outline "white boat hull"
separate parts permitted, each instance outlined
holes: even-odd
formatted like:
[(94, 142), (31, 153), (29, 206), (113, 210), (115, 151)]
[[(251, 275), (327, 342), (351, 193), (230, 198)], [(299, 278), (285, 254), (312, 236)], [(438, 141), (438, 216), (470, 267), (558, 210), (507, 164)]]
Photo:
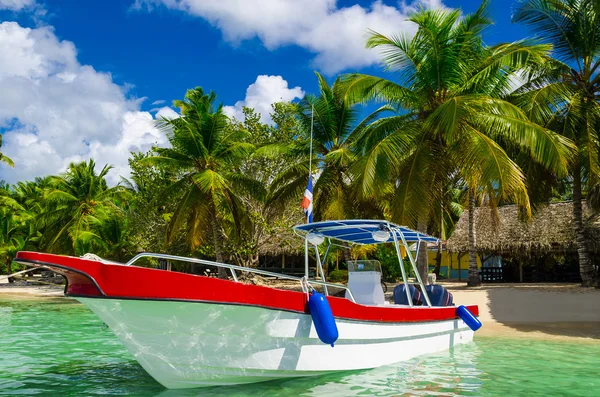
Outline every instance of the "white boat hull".
[(410, 359), (416, 356), (445, 350), (473, 340), (473, 333), (461, 319), (440, 321), (392, 323), (336, 319), (340, 337), (334, 347), (322, 343), (318, 338), (310, 315), (301, 313), (251, 306), (213, 303), (145, 300), (129, 300), (79, 297), (78, 299), (93, 311), (114, 333), (150, 375), (167, 388), (187, 388), (260, 382), (275, 379), (318, 375), (330, 372), (373, 368)]

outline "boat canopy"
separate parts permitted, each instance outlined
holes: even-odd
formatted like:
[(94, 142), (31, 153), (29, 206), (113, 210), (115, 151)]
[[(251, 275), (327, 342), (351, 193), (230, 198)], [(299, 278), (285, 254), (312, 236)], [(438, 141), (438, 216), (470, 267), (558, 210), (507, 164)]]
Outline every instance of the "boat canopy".
[(437, 243), (438, 239), (424, 233), (415, 231), (409, 228), (402, 226), (383, 220), (337, 220), (333, 221), (325, 221), (298, 225), (294, 227), (294, 231), (300, 236), (311, 241), (311, 237), (317, 240), (327, 238), (346, 242), (354, 244), (379, 244), (393, 242), (393, 238), (391, 233), (395, 233), (398, 240), (402, 241), (403, 237), (406, 243), (422, 241), (428, 243)]

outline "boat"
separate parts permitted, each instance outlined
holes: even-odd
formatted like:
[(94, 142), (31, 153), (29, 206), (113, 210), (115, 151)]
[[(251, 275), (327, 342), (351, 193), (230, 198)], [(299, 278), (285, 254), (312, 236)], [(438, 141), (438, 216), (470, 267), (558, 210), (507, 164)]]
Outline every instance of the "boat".
[[(437, 238), (383, 220), (343, 220), (302, 224), (294, 227), (295, 233), (305, 241), (305, 276), (298, 277), (194, 258), (152, 253), (140, 253), (126, 263), (116, 263), (88, 254), (78, 257), (32, 252), (18, 252), (15, 261), (26, 265), (47, 268), (66, 277), (65, 295), (77, 299), (97, 315), (119, 339), (138, 362), (152, 377), (166, 388), (175, 389), (241, 384), (297, 377), (314, 376), (339, 371), (370, 369), (410, 359), (420, 355), (446, 350), (473, 340), (474, 331), (478, 326), (478, 306), (434, 306), (430, 295), (423, 293), (422, 305), (415, 304), (412, 294), (415, 290), (404, 269), (404, 261), (409, 260), (421, 292), (426, 288), (415, 269), (419, 244), (437, 244)], [(403, 278), (401, 304), (382, 301), (380, 273), (375, 262), (357, 261), (352, 262), (348, 285), (326, 282), (322, 268), (332, 247), (339, 245), (350, 246), (357, 244), (394, 244)], [(144, 258), (226, 268), (231, 276), (225, 279), (135, 265)], [(287, 290), (241, 282), (241, 273), (294, 280), (301, 289)], [(309, 259), (314, 258), (320, 277), (309, 278)], [(340, 297), (329, 293), (333, 290), (343, 291)], [(326, 246), (323, 256), (319, 251)]]

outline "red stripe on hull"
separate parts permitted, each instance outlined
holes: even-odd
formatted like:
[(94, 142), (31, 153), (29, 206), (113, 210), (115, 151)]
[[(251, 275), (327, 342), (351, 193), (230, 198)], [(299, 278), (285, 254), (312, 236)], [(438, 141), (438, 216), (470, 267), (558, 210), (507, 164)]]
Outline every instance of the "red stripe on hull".
[[(32, 252), (19, 252), (14, 260), (49, 267), (68, 278), (68, 284), (65, 295), (103, 296), (107, 298), (179, 300), (249, 305), (288, 311), (308, 313), (305, 293), (253, 285), (189, 274), (117, 264), (106, 264), (74, 257)], [(416, 307), (412, 308), (367, 306), (354, 303), (347, 299), (329, 296), (328, 300), (335, 317), (360, 321), (395, 322), (421, 322), (445, 320), (456, 318), (455, 307)], [(478, 317), (478, 307), (474, 305), (467, 308)]]

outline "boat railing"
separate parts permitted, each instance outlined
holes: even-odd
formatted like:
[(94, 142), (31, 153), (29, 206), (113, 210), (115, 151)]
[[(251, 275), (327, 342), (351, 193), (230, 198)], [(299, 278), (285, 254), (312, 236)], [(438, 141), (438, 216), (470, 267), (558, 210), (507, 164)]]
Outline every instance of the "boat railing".
[[(132, 266), (137, 261), (142, 258), (151, 258), (162, 259), (200, 264), (229, 269), (235, 282), (239, 282), (237, 275), (235, 271), (246, 272), (295, 281), (301, 282), (302, 278), (294, 276), (251, 268), (235, 265), (201, 259), (164, 254), (154, 253), (139, 253), (126, 263), (125, 266)], [(332, 287), (346, 290), (352, 302), (357, 303), (351, 291), (348, 287), (341, 284), (327, 282), (316, 280), (307, 280), (311, 284), (320, 285), (326, 287)]]

